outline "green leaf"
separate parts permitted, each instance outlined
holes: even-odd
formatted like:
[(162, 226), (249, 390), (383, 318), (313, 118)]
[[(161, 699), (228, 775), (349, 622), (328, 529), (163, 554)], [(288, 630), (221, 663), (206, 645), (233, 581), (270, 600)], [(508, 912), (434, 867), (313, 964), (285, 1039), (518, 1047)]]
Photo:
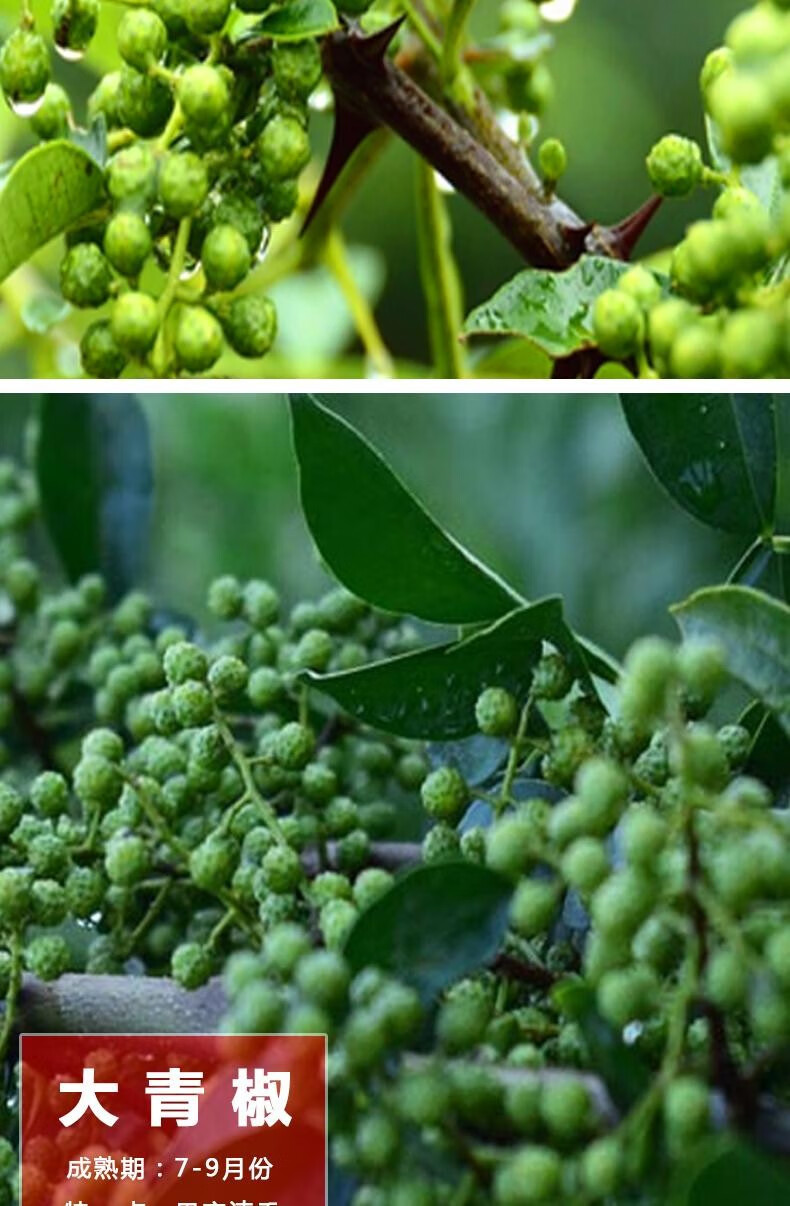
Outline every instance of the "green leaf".
[(644, 394), (620, 396), (628, 425), (656, 477), (675, 500), (700, 521), (722, 530), (749, 535), (769, 532), (773, 527), (777, 458), (773, 399), (770, 395)]
[(592, 303), (602, 291), (614, 286), (629, 265), (604, 257), (584, 256), (567, 271), (560, 273), (546, 270), (528, 269), (520, 273), (496, 292), (493, 297), (472, 311), (463, 327), (466, 335), (523, 336), (552, 357), (564, 357), (584, 347), (594, 346), (589, 310)]
[(520, 600), (510, 588), (439, 527), (366, 440), (347, 423), (307, 395), (291, 395), (291, 414), (303, 512), (320, 553), (333, 573), (355, 594), (383, 609), (441, 623), (471, 624), (493, 620), (511, 610)]
[(633, 1049), (626, 1046), (617, 1030), (602, 1017), (597, 1008), (594, 991), (581, 980), (569, 979), (559, 983), (553, 990), (553, 997), (560, 1010), (579, 1025), (590, 1053), (592, 1065), (602, 1077), (614, 1102), (621, 1110), (626, 1111), (647, 1089), (652, 1079), (650, 1070)]
[(257, 27), (259, 32), (275, 40), (288, 41), (296, 41), (311, 37), (319, 37), (339, 28), (339, 22), (335, 6), (328, 0), (293, 0), (283, 6), (271, 9), (263, 18)]
[(790, 783), (790, 735), (784, 732), (774, 716), (758, 702), (753, 702), (739, 719), (739, 724), (743, 725), (752, 735), (752, 745), (743, 771), (759, 779), (773, 789), (777, 796), (776, 805), (782, 807), (790, 803)]
[(417, 989), (426, 1004), (457, 979), (488, 964), (498, 952), (506, 930), (511, 888), (508, 883), (485, 867), (455, 860), (413, 869), (399, 878), (387, 893), (361, 914), (348, 937), (344, 953), (354, 974), (370, 966), (381, 967)]
[(671, 610), (685, 638), (699, 638), (717, 642), (725, 651), (730, 672), (751, 691), (774, 714), (786, 733), (790, 734), (790, 606), (757, 591), (743, 586), (725, 586), (700, 590)]
[(112, 597), (117, 597), (134, 584), (142, 571), (152, 500), (152, 463), (147, 423), (139, 402), (131, 395), (45, 395), (41, 401), (36, 467), (42, 510), (51, 538), (71, 580), (87, 572), (100, 571), (106, 576)]
[(20, 159), (6, 180), (0, 195), (0, 282), (54, 237), (78, 222), (102, 203), (105, 193), (103, 174), (90, 156), (85, 151), (69, 142), (57, 140), (43, 144), (30, 151)]
[(582, 679), (589, 684), (589, 673), (578, 646), (563, 619), (561, 600), (553, 597), (519, 609), (481, 632), (459, 642), (440, 645), (383, 661), (355, 670), (323, 675), (309, 673), (304, 677), (322, 692), (332, 697), (346, 712), (374, 727), (403, 736), (439, 741), (457, 740), (477, 732), (474, 710), (478, 695), (487, 686), (501, 686), (509, 690), (522, 705), (527, 699), (534, 666), (541, 654), (541, 642), (546, 639), (563, 652)]
[(678, 1178), (679, 1184), (671, 1199), (672, 1206), (743, 1206), (744, 1202), (754, 1202), (756, 1206), (769, 1203), (778, 1205), (790, 1200), (790, 1178), (782, 1164), (740, 1139), (727, 1137), (710, 1143), (691, 1171), (682, 1170)]
[(780, 534), (790, 536), (790, 395), (777, 393), (774, 397), (775, 431), (777, 463), (776, 497), (775, 506), (775, 521), (776, 531)]

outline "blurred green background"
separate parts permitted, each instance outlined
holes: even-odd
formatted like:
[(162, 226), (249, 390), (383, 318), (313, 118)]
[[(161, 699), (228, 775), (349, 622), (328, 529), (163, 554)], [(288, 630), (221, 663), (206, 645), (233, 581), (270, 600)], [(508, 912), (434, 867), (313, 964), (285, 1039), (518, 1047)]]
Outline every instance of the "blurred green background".
[[(666, 607), (698, 587), (724, 578), (741, 550), (738, 543), (697, 524), (670, 501), (652, 478), (627, 428), (616, 396), (443, 394), (330, 395), (323, 400), (364, 432), (441, 523), (531, 599), (554, 592), (564, 595), (573, 625), (619, 655), (640, 632), (674, 630)], [(263, 393), (248, 395), (147, 395), (143, 401), (150, 423), (155, 464), (156, 496), (146, 583), (160, 604), (202, 617), (204, 593), (210, 579), (222, 572), (271, 577), (290, 603), (326, 584), (300, 512), (285, 396)], [(35, 398), (9, 395), (0, 414), (0, 452), (19, 451)], [(57, 404), (69, 407), (73, 399), (61, 393)]]
[[(645, 200), (648, 188), (643, 159), (655, 139), (669, 130), (702, 136), (697, 77), (705, 53), (719, 42), (729, 18), (745, 6), (742, 0), (580, 0), (573, 19), (554, 26), (557, 47), (550, 58), (557, 93), (546, 115), (543, 131), (563, 137), (570, 152), (570, 168), (563, 188), (568, 200), (586, 216), (608, 222), (616, 221)], [(374, 293), (381, 289), (378, 312), (385, 339), (396, 356), (424, 362), (427, 352), (422, 307), (414, 302), (419, 293), (412, 199), (413, 185), (412, 152), (391, 144), (349, 209), (344, 226), (350, 242), (378, 249), (382, 260), (367, 260), (363, 274)], [(450, 201), (455, 228), (455, 243), (470, 308), (521, 267), (516, 253), (459, 197)], [(327, 349), (327, 314), (344, 306), (336, 293), (300, 288), (301, 305), (288, 309), (291, 338), (287, 351), (295, 355), (295, 367), (312, 376), (319, 351)], [(78, 373), (73, 340), (51, 346), (34, 361), (22, 344), (25, 334), (0, 307), (0, 373), (6, 376)], [(59, 78), (84, 100), (93, 85), (97, 68), (116, 66), (112, 32), (121, 6), (104, 3), (99, 36), (82, 64), (57, 63)], [(668, 205), (643, 245), (645, 250), (660, 248), (675, 238), (704, 205), (704, 201)], [(18, 153), (29, 140), (23, 124), (4, 107), (0, 113), (0, 161)], [(475, 18), (480, 33), (494, 28), (496, 0), (480, 0)], [(0, 27), (10, 28), (18, 14), (18, 0), (0, 0)], [(330, 132), (329, 116), (315, 120), (316, 145), (322, 157)], [(33, 0), (44, 29), (50, 28), (47, 0)], [(342, 323), (331, 350), (334, 355), (349, 337), (348, 323)], [(52, 251), (40, 260), (51, 280), (58, 260)], [(18, 291), (30, 289), (23, 272), (14, 278)]]

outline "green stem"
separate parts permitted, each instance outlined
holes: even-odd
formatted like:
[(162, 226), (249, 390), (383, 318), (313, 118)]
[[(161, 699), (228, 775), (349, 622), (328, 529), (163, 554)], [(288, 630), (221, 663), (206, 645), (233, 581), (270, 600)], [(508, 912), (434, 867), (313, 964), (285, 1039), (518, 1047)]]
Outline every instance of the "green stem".
[[(463, 43), (469, 18), (476, 0), (454, 0), (445, 31), (443, 46), (440, 62), (440, 73), (443, 87), (452, 94), (461, 82)], [(465, 99), (469, 102), (473, 102), (473, 90), (468, 87), (459, 90), (469, 94)]]
[(512, 788), (521, 758), (524, 739), (531, 709), (532, 699), (531, 694), (522, 709), (517, 730), (512, 742), (496, 811), (497, 815), (501, 814), (510, 802)]
[(426, 47), (435, 59), (440, 62), (442, 58), (442, 45), (416, 7), (412, 0), (402, 0), (402, 6), (410, 23)]
[(465, 351), (458, 338), (463, 320), (459, 275), (451, 248), (451, 228), (445, 204), (439, 190), (433, 168), (424, 160), (418, 158), (416, 210), (420, 273), (426, 304), (430, 345), (435, 374), (438, 378), (461, 378), (467, 376)]
[(379, 331), (373, 312), (357, 284), (350, 267), (342, 237), (338, 229), (334, 227), (328, 235), (324, 251), (324, 261), (340, 288), (352, 317), (356, 331), (362, 343), (373, 370), (378, 376), (389, 377), (394, 376), (394, 364)]
[(160, 887), (157, 895), (151, 903), (146, 913), (130, 936), (127, 943), (127, 950), (129, 954), (133, 953), (138, 943), (161, 913), (172, 886), (172, 880), (166, 880)]
[(179, 224), (174, 245), (166, 285), (158, 301), (159, 331), (154, 348), (151, 354), (151, 366), (156, 375), (161, 377), (166, 375), (168, 357), (167, 352), (166, 322), (168, 314), (176, 293), (185, 263), (192, 222), (191, 217), (185, 217)]
[(280, 826), (277, 816), (272, 806), (261, 794), (255, 781), (249, 762), (236, 741), (231, 729), (223, 719), (218, 719), (218, 724), (228, 749), (242, 779), (246, 794), (256, 805), (260, 811), (267, 826), (281, 845), (288, 844)]

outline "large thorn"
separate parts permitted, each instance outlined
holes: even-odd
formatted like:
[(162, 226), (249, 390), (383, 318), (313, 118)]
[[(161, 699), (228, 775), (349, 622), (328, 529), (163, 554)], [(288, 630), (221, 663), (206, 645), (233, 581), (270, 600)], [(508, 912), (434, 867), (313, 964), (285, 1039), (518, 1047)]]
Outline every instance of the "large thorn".
[(359, 146), (377, 127), (377, 123), (345, 105), (340, 97), (335, 96), (335, 122), (331, 147), (319, 184), (303, 224), (301, 234), (306, 232), (348, 161)]
[(659, 196), (653, 196), (647, 202), (617, 225), (609, 227), (594, 226), (587, 240), (587, 250), (591, 252), (602, 252), (614, 258), (625, 261), (630, 259), (640, 238), (662, 204), (663, 198)]
[(358, 30), (352, 30), (352, 37), (356, 51), (370, 61), (383, 60), (391, 44), (406, 18), (404, 14), (382, 29), (371, 34), (364, 34)]

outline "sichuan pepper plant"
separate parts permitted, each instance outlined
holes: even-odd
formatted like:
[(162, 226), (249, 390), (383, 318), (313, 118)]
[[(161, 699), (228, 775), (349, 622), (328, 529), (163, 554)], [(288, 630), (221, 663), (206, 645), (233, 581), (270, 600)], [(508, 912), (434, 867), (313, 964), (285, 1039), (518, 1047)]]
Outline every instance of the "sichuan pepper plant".
[[(0, 280), (52, 238), (66, 236), (58, 273), (61, 301), (25, 280), (17, 300), (22, 323), (52, 345), (47, 371), (79, 371), (69, 350), (78, 331), (81, 371), (99, 377), (250, 373), (276, 344), (277, 314), (269, 292), (274, 284), (318, 264), (330, 273), (366, 355), (351, 372), (397, 373), (339, 226), (345, 201), (363, 181), (387, 133), (404, 140), (417, 152), (417, 220), (433, 373), (449, 377), (506, 371), (518, 376), (613, 374), (688, 377), (783, 377), (788, 372), (786, 267), (789, 242), (790, 16), (785, 0), (758, 0), (732, 22), (702, 68), (701, 85), (709, 147), (670, 133), (646, 154), (645, 207), (611, 228), (575, 211), (560, 198), (567, 157), (563, 144), (540, 134), (540, 118), (551, 92), (549, 26), (532, 0), (507, 0), (498, 9), (499, 30), (481, 45), (470, 36), (471, 0), (345, 2), (337, 10), (330, 0), (208, 0), (182, 5), (176, 0), (122, 6), (117, 25), (117, 67), (103, 76), (83, 107), (51, 75), (51, 45), (66, 59), (80, 59), (97, 31), (101, 0), (53, 0), (49, 22), (36, 22), (27, 4), (0, 49), (0, 84), (8, 103), (42, 143), (10, 169), (0, 196)], [(465, 317), (447, 210), (436, 173), (470, 200), (509, 242), (526, 269)], [(711, 191), (711, 217), (693, 224), (677, 247), (641, 266), (627, 263), (662, 197), (685, 198), (701, 187)], [(319, 184), (298, 187), (311, 157), (309, 112), (333, 104), (335, 133)], [(65, 347), (57, 325), (72, 311), (67, 340)], [(287, 363), (285, 376), (300, 373), (299, 363)]]
[[(95, 545), (81, 552), (51, 519), (67, 508), (71, 468), (50, 458), (65, 400), (49, 399), (40, 407), (35, 473), (3, 461), (0, 477), (3, 757), (0, 797), (4, 1092), (1, 1201), (14, 1201), (15, 1029), (118, 1029), (328, 1033), (332, 1205), (729, 1202), (747, 1180), (757, 1202), (780, 1202), (787, 1193), (790, 1007), (790, 608), (776, 595), (740, 584), (707, 587), (674, 608), (680, 643), (649, 635), (633, 645), (621, 666), (568, 626), (559, 597), (529, 602), (448, 536), (358, 433), (308, 395), (290, 400), (303, 510), (320, 554), (345, 585), (286, 609), (270, 582), (217, 576), (207, 588), (213, 634), (167, 617), (149, 595), (122, 587), (142, 476), (138, 455), (107, 484), (112, 441), (145, 439), (133, 398), (68, 400), (81, 410)], [(708, 445), (711, 490), (696, 517), (729, 527), (731, 501), (761, 507), (758, 543), (769, 562), (786, 565), (786, 417), (780, 401), (710, 397), (702, 424), (685, 398), (688, 455), (695, 459), (709, 413), (732, 441)], [(663, 484), (682, 495), (686, 475), (660, 403), (630, 399), (625, 413)], [(37, 497), (72, 581), (51, 589), (25, 551)], [(31, 1201), (59, 1200), (46, 1143), (23, 1173)]]

